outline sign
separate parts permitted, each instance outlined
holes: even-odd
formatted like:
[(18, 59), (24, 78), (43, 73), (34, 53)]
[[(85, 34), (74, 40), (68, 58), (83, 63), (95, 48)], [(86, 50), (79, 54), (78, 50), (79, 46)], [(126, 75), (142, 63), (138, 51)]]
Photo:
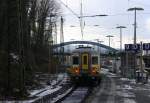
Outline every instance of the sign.
[[(141, 45), (139, 44), (125, 44), (125, 51), (140, 51), (141, 49)], [(143, 46), (143, 50), (150, 50), (150, 43), (143, 43), (142, 48)]]
[(125, 44), (125, 50), (128, 51), (139, 51), (141, 47), (140, 44)]
[(143, 50), (150, 50), (150, 43), (144, 43), (143, 46)]
[(132, 47), (131, 49), (132, 45), (133, 44), (125, 44), (125, 50), (128, 51), (132, 50)]

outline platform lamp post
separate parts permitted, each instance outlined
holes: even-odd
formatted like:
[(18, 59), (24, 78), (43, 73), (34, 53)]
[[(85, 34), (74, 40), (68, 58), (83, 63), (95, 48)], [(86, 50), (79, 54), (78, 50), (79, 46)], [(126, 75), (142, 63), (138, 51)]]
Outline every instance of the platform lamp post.
[(114, 37), (113, 35), (106, 35), (108, 36), (105, 36), (109, 38), (109, 48), (110, 46), (110, 38)]
[[(114, 37), (113, 35), (106, 35), (108, 36), (105, 36), (109, 38), (109, 48), (110, 46), (110, 38)], [(112, 60), (112, 58), (109, 54), (107, 60), (108, 58), (108, 61)], [(109, 53), (110, 53), (110, 52), (109, 51)], [(108, 65), (109, 65), (109, 64), (108, 63)]]
[[(136, 42), (136, 28), (137, 28), (136, 15), (137, 11), (143, 11), (144, 9), (143, 8), (135, 7), (133, 8), (129, 8), (128, 11), (134, 11), (134, 42), (132, 43), (136, 44), (137, 40)], [(133, 58), (134, 64), (134, 75), (136, 70), (136, 64), (137, 66), (136, 62), (137, 64), (136, 59), (136, 53), (134, 53), (134, 60)]]
[(115, 28), (120, 29), (120, 53), (122, 50), (122, 29), (127, 27), (123, 26), (118, 26)]
[(135, 7), (133, 8), (129, 8), (128, 11), (134, 11), (134, 44), (136, 44), (136, 28), (137, 28), (136, 15), (137, 11), (143, 11), (144, 9), (143, 8)]

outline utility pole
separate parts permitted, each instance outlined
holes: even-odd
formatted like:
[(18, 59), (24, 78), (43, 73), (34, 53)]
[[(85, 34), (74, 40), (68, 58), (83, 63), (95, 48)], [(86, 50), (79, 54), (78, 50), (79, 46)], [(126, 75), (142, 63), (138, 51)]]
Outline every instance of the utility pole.
[(80, 21), (80, 25), (82, 38), (83, 41), (83, 34), (84, 36), (83, 31), (83, 9), (82, 11), (83, 7), (82, 8), (83, 4), (82, 6), (82, 0), (80, 0), (80, 19), (79, 17)]
[(109, 48), (110, 46), (110, 38), (115, 36), (109, 35), (105, 36), (109, 38)]
[(145, 9), (137, 7), (136, 7), (132, 8), (129, 8), (128, 11), (134, 11), (134, 44), (136, 44), (136, 28), (137, 28), (136, 15), (137, 11), (141, 11)]
[(127, 27), (123, 26), (118, 26), (115, 28), (120, 29), (120, 53), (122, 50), (122, 29)]

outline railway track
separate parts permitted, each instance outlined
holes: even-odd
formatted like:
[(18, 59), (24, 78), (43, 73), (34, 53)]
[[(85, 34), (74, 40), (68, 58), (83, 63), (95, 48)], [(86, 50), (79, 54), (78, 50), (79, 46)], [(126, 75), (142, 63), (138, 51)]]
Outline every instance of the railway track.
[(46, 91), (47, 95), (39, 97), (31, 102), (28, 103), (56, 103), (54, 102), (63, 97), (72, 91), (74, 87), (71, 83), (70, 81), (66, 80), (64, 81), (60, 81), (62, 82), (58, 83), (59, 85), (55, 86), (57, 85), (54, 86), (54, 90), (56, 86), (58, 89), (59, 86), (59, 89), (54, 92), (50, 93), (51, 94), (47, 93), (50, 91)]
[(29, 103), (84, 103), (84, 102), (86, 98), (90, 93), (92, 89), (93, 91), (93, 86), (88, 86), (86, 85), (82, 86), (84, 85), (80, 86), (79, 85), (77, 86), (73, 85), (70, 81), (64, 81), (66, 82), (62, 82), (58, 84), (62, 87), (56, 91), (52, 93), (39, 98), (32, 102)]
[(86, 98), (92, 89), (91, 87), (75, 87), (77, 88), (73, 88), (75, 89), (73, 90), (69, 93), (67, 93), (69, 94), (65, 96), (59, 100), (54, 103), (83, 103)]

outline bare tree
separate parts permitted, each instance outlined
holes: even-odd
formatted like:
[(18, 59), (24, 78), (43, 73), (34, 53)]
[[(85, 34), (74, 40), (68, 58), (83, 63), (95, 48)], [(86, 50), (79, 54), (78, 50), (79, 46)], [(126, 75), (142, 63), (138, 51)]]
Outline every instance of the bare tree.
[[(34, 71), (38, 70), (35, 68), (38, 68), (39, 70), (43, 70), (45, 64), (48, 68), (49, 57), (48, 59), (49, 48), (48, 43), (49, 45), (49, 38), (52, 38), (53, 27), (53, 23), (56, 23), (58, 14), (58, 9), (59, 11), (57, 4), (54, 0), (1, 0), (0, 3), (0, 29), (1, 27), (0, 34), (0, 97), (1, 95), (8, 96), (15, 96), (22, 97), (27, 95), (26, 86), (26, 85), (30, 85), (34, 84), (32, 80), (34, 75)], [(51, 17), (51, 15), (54, 15), (52, 20), (47, 23), (47, 18)], [(46, 31), (47, 26), (50, 31), (49, 33), (44, 32)]]

